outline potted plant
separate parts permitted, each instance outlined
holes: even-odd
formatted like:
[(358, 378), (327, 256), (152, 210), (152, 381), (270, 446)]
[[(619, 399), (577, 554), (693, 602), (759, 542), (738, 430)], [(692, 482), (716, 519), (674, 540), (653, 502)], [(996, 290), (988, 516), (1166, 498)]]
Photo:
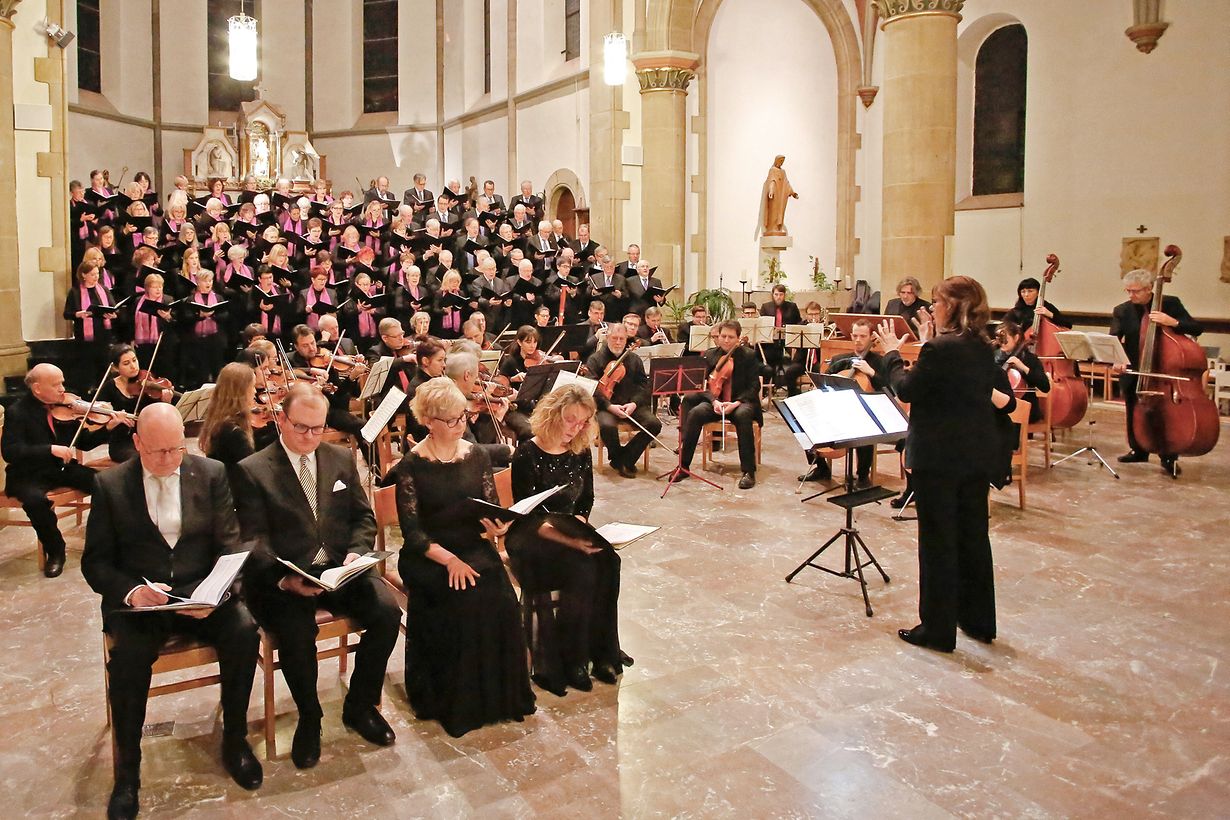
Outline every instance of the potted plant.
[(809, 255), (809, 263), (811, 267), (811, 273), (810, 278), (813, 289), (819, 293), (823, 302), (827, 308), (835, 307), (837, 302), (836, 295), (842, 284), (839, 280), (829, 280), (828, 276), (822, 269), (818, 257)]
[(684, 309), (685, 311), (692, 306), (700, 304), (705, 306), (712, 321), (716, 322), (731, 318), (737, 313), (736, 306), (729, 290), (722, 288), (712, 288), (699, 291), (690, 296)]

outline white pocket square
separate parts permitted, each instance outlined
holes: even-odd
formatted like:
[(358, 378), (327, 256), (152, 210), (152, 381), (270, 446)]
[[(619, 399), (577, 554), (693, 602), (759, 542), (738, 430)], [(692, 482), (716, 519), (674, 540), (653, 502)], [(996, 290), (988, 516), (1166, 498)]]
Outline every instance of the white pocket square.
[(332, 491), (335, 492), (346, 489), (346, 485), (342, 480), (337, 480), (333, 486)]

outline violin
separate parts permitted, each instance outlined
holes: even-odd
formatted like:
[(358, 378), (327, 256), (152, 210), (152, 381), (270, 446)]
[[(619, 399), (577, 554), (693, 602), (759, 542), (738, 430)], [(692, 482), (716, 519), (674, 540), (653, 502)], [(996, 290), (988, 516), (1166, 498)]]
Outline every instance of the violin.
[(165, 391), (170, 391), (173, 399), (179, 398), (182, 394), (175, 391), (172, 382), (167, 378), (154, 376), (147, 370), (141, 370), (135, 377), (128, 379), (124, 387), (125, 393), (133, 399), (143, 395), (151, 399), (162, 400)]
[[(1197, 456), (1211, 451), (1219, 439), (1219, 419), (1217, 407), (1204, 391), (1201, 380), (1207, 367), (1207, 359), (1203, 349), (1196, 341), (1172, 328), (1161, 326), (1150, 320), (1150, 312), (1146, 312), (1141, 319), (1141, 347), (1139, 380), (1136, 388), (1137, 404), (1132, 419), (1133, 434), (1143, 451), (1168, 456)], [(1156, 279), (1151, 311), (1163, 311), (1163, 285), (1171, 281), (1182, 254), (1176, 245), (1168, 245), (1163, 254), (1168, 257)]]
[(750, 346), (750, 339), (745, 335), (731, 350), (719, 357), (709, 377), (709, 392), (718, 399), (733, 376), (733, 354), (741, 347)]
[(610, 402), (615, 388), (627, 374), (627, 369), (623, 362), (628, 355), (638, 348), (643, 340), (636, 339), (629, 342), (623, 353), (605, 366), (596, 389)]
[(321, 350), (310, 361), (312, 368), (327, 369), (332, 362), (332, 368), (341, 374), (348, 374), (356, 368), (365, 367), (367, 363), (360, 358), (339, 354), (333, 354), (326, 350)]
[(249, 410), (249, 418), (251, 426), (255, 429), (262, 429), (271, 423), (276, 423), (280, 420), (282, 412), (282, 407), (280, 403), (268, 404), (258, 404)]
[(65, 393), (62, 401), (48, 405), (53, 420), (66, 422), (85, 420), (86, 425), (105, 425), (113, 418), (117, 417), (129, 421), (136, 422), (136, 416), (130, 413), (115, 410), (110, 403), (98, 401), (94, 402), (92, 407), (90, 402), (72, 393)]
[[(1034, 321), (1024, 337), (1034, 346), (1035, 353), (1040, 357), (1051, 384), (1051, 390), (1047, 393), (1051, 427), (1065, 429), (1073, 427), (1082, 420), (1088, 409), (1089, 399), (1088, 387), (1071, 360), (1064, 357), (1056, 335), (1062, 329), (1049, 319), (1040, 315), (1036, 309), (1045, 305), (1046, 286), (1059, 271), (1059, 258), (1053, 253), (1046, 257), (1047, 267), (1043, 275), (1035, 306)], [(1014, 373), (1010, 370), (1009, 377), (1011, 382)]]
[(517, 391), (510, 386), (494, 380), (481, 378), (481, 372), (479, 382), (484, 388), (489, 397), (498, 399), (503, 398), (511, 398), (516, 396)]
[(297, 367), (292, 369), (293, 376), (297, 378), (302, 378), (311, 381), (317, 385), (324, 393), (329, 394), (335, 393), (338, 386), (328, 381), (328, 373), (326, 368), (313, 365), (308, 367)]

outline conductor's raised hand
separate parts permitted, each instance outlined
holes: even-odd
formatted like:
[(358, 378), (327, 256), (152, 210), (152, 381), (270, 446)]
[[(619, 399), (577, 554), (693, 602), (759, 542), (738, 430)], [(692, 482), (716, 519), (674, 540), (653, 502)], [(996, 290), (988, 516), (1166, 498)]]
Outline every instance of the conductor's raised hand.
[(884, 320), (879, 325), (874, 334), (883, 349), (886, 353), (890, 351), (898, 350), (902, 342), (901, 338), (896, 335), (894, 331), (892, 322)]

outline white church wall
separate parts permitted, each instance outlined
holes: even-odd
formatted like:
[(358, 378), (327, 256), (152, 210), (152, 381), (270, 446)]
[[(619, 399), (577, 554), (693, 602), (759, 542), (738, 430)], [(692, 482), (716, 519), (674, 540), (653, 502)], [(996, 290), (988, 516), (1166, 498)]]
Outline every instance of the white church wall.
[[(836, 61), (828, 34), (818, 16), (801, 0), (725, 0), (714, 18), (708, 46), (708, 285), (717, 286), (720, 274), (726, 287), (737, 290), (741, 279), (758, 282), (758, 244), (752, 237), (758, 218), (760, 190), (776, 154), (786, 155), (785, 171), (801, 197), (787, 205), (785, 224), (795, 244), (781, 255), (791, 288), (804, 290), (809, 278), (808, 255), (818, 255), (824, 270), (833, 271), (835, 246), (837, 136), (836, 123)], [(765, 60), (771, 54), (791, 55), (788, 72), (780, 73), (782, 64)], [(775, 22), (771, 27), (762, 24), (768, 18)]]
[(519, 107), (517, 114), (517, 151), (516, 184), (525, 179), (532, 181), (536, 193), (541, 191), (548, 178), (557, 170), (567, 169), (575, 173), (585, 187), (585, 197), (589, 197), (589, 146), (588, 89), (582, 84), (574, 89), (564, 90)]
[[(325, 132), (352, 128), (362, 112), (362, 18), (360, 5), (351, 3), (314, 3), (313, 8), (313, 129)], [(399, 16), (406, 16), (410, 3), (399, 5)], [(329, 156), (328, 172), (332, 174), (333, 157)], [(434, 27), (429, 38), (434, 42)], [(404, 96), (404, 84), (398, 89)], [(325, 149), (317, 147), (323, 153)]]
[[(855, 208), (855, 232), (859, 248), (854, 261), (854, 279), (866, 280), (872, 289), (881, 291), (883, 305), (892, 295), (895, 283), (882, 281), (881, 268), (883, 165), (883, 94), (879, 94), (868, 109), (859, 103), (857, 107), (861, 147), (856, 156), (856, 184), (859, 188), (859, 199)], [(881, 76), (883, 57), (883, 39), (879, 34), (873, 56), (873, 78)]]

